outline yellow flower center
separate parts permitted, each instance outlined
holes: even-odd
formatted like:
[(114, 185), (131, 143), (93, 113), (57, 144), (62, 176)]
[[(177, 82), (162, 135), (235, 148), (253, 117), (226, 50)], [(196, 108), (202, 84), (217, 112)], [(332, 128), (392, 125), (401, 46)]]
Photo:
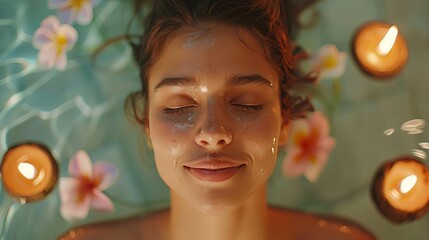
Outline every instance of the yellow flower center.
[(66, 46), (68, 42), (67, 43), (67, 38), (62, 34), (58, 34), (55, 40), (57, 47), (57, 56), (60, 55)]
[(337, 61), (338, 62), (336, 57), (331, 55), (325, 58), (323, 62), (323, 66), (325, 69), (329, 69), (333, 68), (337, 65)]
[(87, 0), (70, 0), (70, 4), (72, 8), (79, 9), (80, 9), (85, 2), (87, 2)]

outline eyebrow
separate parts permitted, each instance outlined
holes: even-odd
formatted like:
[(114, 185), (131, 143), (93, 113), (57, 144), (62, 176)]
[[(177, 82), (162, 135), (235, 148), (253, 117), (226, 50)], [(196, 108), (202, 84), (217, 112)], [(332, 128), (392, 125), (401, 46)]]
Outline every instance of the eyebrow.
[[(258, 74), (252, 74), (250, 75), (235, 75), (230, 78), (226, 80), (226, 85), (227, 87), (243, 85), (252, 84), (259, 84), (267, 86), (272, 88), (272, 82)], [(185, 76), (183, 77), (170, 77), (162, 79), (154, 88), (156, 90), (164, 87), (173, 86), (185, 87), (190, 86), (196, 86), (197, 81), (193, 78)]]
[(196, 84), (196, 80), (192, 78), (188, 77), (169, 77), (163, 79), (156, 85), (154, 89), (156, 90), (163, 87), (172, 86), (180, 86), (182, 87), (195, 85)]
[(253, 74), (249, 75), (236, 75), (227, 80), (226, 85), (229, 86), (233, 86), (251, 84), (261, 84), (270, 87), (272, 87), (272, 82), (258, 74)]

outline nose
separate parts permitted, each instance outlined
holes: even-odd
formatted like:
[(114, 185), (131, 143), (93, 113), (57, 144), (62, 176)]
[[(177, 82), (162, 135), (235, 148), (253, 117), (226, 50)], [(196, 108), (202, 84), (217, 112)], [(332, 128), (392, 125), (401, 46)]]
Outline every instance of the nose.
[(215, 151), (230, 144), (232, 140), (232, 136), (230, 131), (224, 126), (224, 122), (228, 122), (222, 115), (221, 111), (213, 108), (208, 109), (197, 133), (195, 137), (195, 140), (197, 144), (211, 151)]

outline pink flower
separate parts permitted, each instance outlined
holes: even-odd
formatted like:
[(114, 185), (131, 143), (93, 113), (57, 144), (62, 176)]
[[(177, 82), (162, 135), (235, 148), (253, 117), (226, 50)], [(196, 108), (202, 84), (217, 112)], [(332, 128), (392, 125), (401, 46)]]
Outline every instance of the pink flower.
[(67, 64), (67, 60), (66, 51), (67, 51), (73, 48), (77, 40), (78, 34), (76, 30), (71, 26), (66, 24), (60, 25), (58, 19), (54, 16), (50, 16), (42, 21), (40, 28), (37, 29), (33, 37), (32, 42), (33, 46), (37, 49), (40, 49), (38, 56), (38, 60), (40, 64), (48, 68), (51, 68), (55, 66), (58, 70), (64, 70)]
[(335, 145), (335, 139), (329, 136), (329, 124), (324, 115), (320, 112), (314, 112), (305, 119), (294, 120), (291, 124), (290, 135), (286, 147), (287, 154), (283, 160), (282, 169), (285, 176), (294, 177), (304, 174), (307, 179), (313, 182), (317, 180), (319, 174), (326, 163), (331, 150)]
[(85, 151), (78, 151), (72, 158), (69, 163), (68, 170), (71, 177), (64, 177), (60, 178), (59, 187), (61, 202), (61, 214), (65, 219), (69, 221), (77, 219), (83, 219), (88, 215), (90, 207), (92, 207), (97, 210), (106, 211), (113, 211), (114, 209), (113, 203), (110, 200), (102, 191), (108, 188), (115, 180), (117, 176), (117, 170), (115, 166), (109, 163), (100, 161), (95, 163), (93, 166), (89, 157)]
[(313, 68), (319, 75), (319, 79), (334, 79), (339, 78), (345, 73), (346, 67), (346, 62), (347, 56), (345, 52), (339, 52), (336, 46), (331, 44), (329, 44), (321, 47), (317, 53), (317, 54), (312, 57), (312, 62)]
[(49, 8), (58, 10), (58, 16), (60, 20), (64, 23), (71, 24), (76, 20), (76, 22), (82, 25), (88, 24), (92, 20), (93, 16), (93, 7), (99, 3), (99, 0), (50, 0), (48, 4)]

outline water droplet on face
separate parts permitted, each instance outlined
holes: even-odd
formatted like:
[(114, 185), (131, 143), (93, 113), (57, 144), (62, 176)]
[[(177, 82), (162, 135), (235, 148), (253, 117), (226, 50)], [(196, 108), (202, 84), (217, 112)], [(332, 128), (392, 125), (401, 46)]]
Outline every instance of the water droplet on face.
[(199, 88), (202, 93), (207, 93), (208, 90), (206, 86), (200, 86)]
[(196, 118), (196, 114), (191, 114), (189, 115), (187, 120), (188, 120), (190, 126), (193, 127), (193, 123), (194, 123)]
[(178, 153), (178, 150), (177, 143), (174, 139), (172, 142), (171, 152), (171, 156), (173, 157), (177, 157)]
[(180, 149), (179, 148), (176, 140), (173, 140), (171, 146), (171, 152), (170, 150), (171, 157), (173, 160), (173, 166), (175, 169), (178, 165), (179, 157), (180, 153)]
[(272, 142), (272, 146), (271, 151), (273, 155), (275, 154), (276, 140), (276, 138), (273, 138)]

